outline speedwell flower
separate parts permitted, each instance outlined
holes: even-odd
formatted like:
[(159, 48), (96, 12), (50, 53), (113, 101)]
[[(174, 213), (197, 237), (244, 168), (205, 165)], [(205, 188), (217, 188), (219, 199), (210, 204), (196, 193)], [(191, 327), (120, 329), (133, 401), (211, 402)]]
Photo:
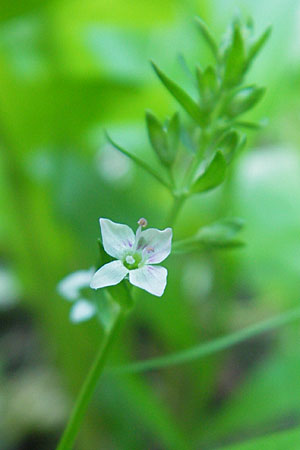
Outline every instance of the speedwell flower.
[(167, 258), (171, 251), (172, 231), (171, 227), (161, 230), (150, 228), (142, 232), (142, 230), (148, 224), (144, 218), (138, 221), (138, 228), (135, 234), (127, 225), (115, 223), (108, 219), (100, 218), (100, 225), (104, 250), (116, 260), (102, 266), (94, 275), (90, 284), (91, 288), (97, 289), (118, 284), (126, 277), (128, 276), (130, 283), (149, 292), (154, 295), (159, 296), (163, 294), (166, 285), (167, 275), (167, 269), (161, 266), (155, 266)]
[(70, 312), (70, 320), (75, 323), (76, 323), (88, 320), (96, 314), (96, 308), (94, 304), (89, 297), (88, 292), (94, 269), (84, 270), (77, 271), (67, 276), (62, 280), (58, 284), (57, 288), (60, 295), (69, 301), (74, 302)]

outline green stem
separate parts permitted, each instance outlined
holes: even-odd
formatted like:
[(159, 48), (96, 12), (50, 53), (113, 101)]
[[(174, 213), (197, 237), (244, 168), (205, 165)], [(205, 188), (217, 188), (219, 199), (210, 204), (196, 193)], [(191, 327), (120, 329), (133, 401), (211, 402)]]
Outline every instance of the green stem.
[(110, 350), (117, 334), (124, 319), (125, 315), (124, 311), (121, 309), (111, 329), (107, 334), (102, 342), (95, 360), (82, 387), (68, 422), (61, 439), (57, 447), (57, 450), (71, 450), (78, 433), (80, 427), (83, 420), (90, 401), (97, 385), (99, 379), (104, 367)]
[(182, 195), (183, 196), (174, 196), (174, 201), (172, 207), (168, 216), (166, 225), (169, 226), (173, 227), (175, 223), (179, 213), (186, 199), (186, 196)]

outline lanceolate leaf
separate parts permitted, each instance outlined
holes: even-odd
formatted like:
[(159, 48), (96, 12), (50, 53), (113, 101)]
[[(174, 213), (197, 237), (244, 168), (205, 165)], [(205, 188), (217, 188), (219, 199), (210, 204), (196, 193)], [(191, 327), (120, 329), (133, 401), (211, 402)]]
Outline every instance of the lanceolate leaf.
[(197, 25), (200, 32), (207, 44), (215, 58), (218, 59), (218, 48), (216, 43), (208, 27), (204, 21), (199, 17), (196, 17), (195, 20)]
[(134, 163), (142, 168), (155, 178), (162, 184), (169, 189), (171, 189), (171, 187), (168, 182), (165, 181), (155, 170), (142, 160), (114, 142), (110, 137), (106, 131), (106, 136), (111, 145), (117, 150), (119, 151), (131, 159)]
[(254, 58), (255, 58), (264, 45), (268, 39), (272, 31), (272, 27), (270, 25), (262, 34), (252, 45), (249, 50), (247, 60), (247, 67), (249, 67)]
[(176, 155), (178, 147), (179, 139), (179, 116), (177, 112), (170, 118), (172, 119), (166, 121), (164, 125), (148, 110), (146, 113), (146, 119), (148, 131), (149, 138), (152, 146), (160, 160), (166, 167), (170, 167), (174, 162)]
[(212, 189), (216, 187), (221, 184), (224, 180), (226, 175), (226, 171), (227, 165), (224, 157), (220, 151), (218, 151), (215, 156), (211, 162), (207, 167), (204, 172), (194, 183), (191, 189), (191, 193), (199, 193), (207, 191)]
[(150, 111), (146, 111), (146, 120), (148, 131), (149, 139), (153, 148), (157, 154), (159, 158), (162, 163), (168, 166), (170, 163), (168, 156), (168, 148), (167, 135), (162, 125), (154, 115)]
[(216, 339), (181, 351), (164, 356), (151, 359), (134, 362), (125, 366), (111, 368), (112, 371), (118, 373), (134, 373), (141, 372), (184, 364), (199, 359), (226, 349), (246, 340), (266, 332), (269, 332), (292, 322), (300, 320), (300, 307), (297, 307), (288, 311), (240, 330)]
[(199, 125), (203, 126), (206, 122), (206, 114), (202, 111), (200, 107), (183, 89), (168, 77), (152, 62), (152, 65), (157, 75), (168, 90), (184, 109)]
[(240, 121), (235, 121), (234, 124), (235, 127), (243, 128), (256, 131), (259, 130), (263, 129), (268, 123), (268, 121), (266, 120), (262, 120), (258, 122)]
[(231, 87), (237, 84), (241, 81), (244, 72), (245, 66), (245, 50), (243, 37), (240, 30), (239, 26), (235, 25), (231, 44), (227, 52), (225, 65), (224, 82), (225, 86)]
[(244, 221), (242, 219), (233, 217), (234, 218), (227, 218), (203, 227), (192, 237), (178, 241), (173, 243), (173, 252), (178, 253), (188, 253), (194, 251), (198, 251), (204, 248), (213, 249), (218, 249), (235, 248), (244, 245), (242, 241), (236, 238), (237, 234), (240, 232), (244, 225)]
[(223, 136), (217, 146), (218, 150), (222, 151), (223, 154), (228, 164), (231, 161), (234, 155), (239, 143), (240, 139), (238, 132), (234, 130), (232, 130), (223, 135)]
[(227, 104), (224, 111), (227, 116), (234, 117), (240, 115), (252, 108), (258, 103), (264, 94), (266, 90), (265, 88), (258, 88), (255, 86), (250, 86), (242, 89), (237, 92), (231, 99)]
[(246, 442), (229, 446), (225, 446), (227, 447), (222, 450), (257, 450), (261, 449), (266, 450), (274, 450), (295, 449), (299, 446), (300, 438), (300, 430), (299, 426), (279, 432), (278, 431), (272, 434), (257, 438), (253, 438)]
[(218, 82), (217, 75), (215, 70), (212, 66), (208, 66), (204, 72), (198, 67), (196, 72), (197, 76), (198, 86), (201, 99), (204, 109), (210, 109), (217, 92), (218, 86)]
[(168, 134), (167, 132), (168, 137), (168, 141), (170, 149), (171, 150), (175, 153), (177, 152), (179, 142), (180, 134), (180, 129), (179, 114), (176, 112), (171, 118), (168, 124), (167, 128)]

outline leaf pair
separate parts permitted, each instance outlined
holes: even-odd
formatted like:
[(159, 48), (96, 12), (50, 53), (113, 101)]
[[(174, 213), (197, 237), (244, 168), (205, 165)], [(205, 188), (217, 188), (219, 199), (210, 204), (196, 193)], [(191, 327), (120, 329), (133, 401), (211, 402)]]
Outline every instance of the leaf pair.
[(250, 43), (244, 38), (241, 24), (235, 23), (234, 26), (231, 40), (225, 51), (224, 70), (224, 86), (230, 88), (240, 84), (245, 73), (246, 73), (254, 59), (262, 48), (271, 33), (271, 27), (268, 27), (254, 42)]

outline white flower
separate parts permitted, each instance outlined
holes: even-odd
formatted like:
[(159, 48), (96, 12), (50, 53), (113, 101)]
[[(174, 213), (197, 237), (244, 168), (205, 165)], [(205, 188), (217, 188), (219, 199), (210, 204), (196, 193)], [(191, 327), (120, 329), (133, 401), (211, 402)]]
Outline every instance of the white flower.
[(144, 218), (138, 221), (139, 226), (135, 234), (127, 225), (115, 223), (108, 219), (100, 218), (100, 225), (104, 250), (116, 260), (102, 266), (94, 275), (90, 284), (90, 288), (97, 289), (118, 284), (128, 275), (131, 284), (143, 289), (154, 295), (159, 296), (163, 294), (166, 285), (167, 273), (167, 269), (161, 266), (153, 266), (167, 258), (171, 251), (172, 229), (168, 228), (162, 231), (157, 229), (151, 228), (142, 232), (142, 227), (147, 226), (147, 222)]
[(94, 270), (93, 268), (89, 270), (83, 270), (75, 272), (69, 275), (59, 282), (57, 289), (60, 295), (70, 301), (74, 302), (70, 312), (70, 320), (75, 323), (81, 322), (89, 319), (96, 314), (96, 308), (94, 304), (87, 298), (82, 294), (82, 290), (89, 289), (90, 284)]

